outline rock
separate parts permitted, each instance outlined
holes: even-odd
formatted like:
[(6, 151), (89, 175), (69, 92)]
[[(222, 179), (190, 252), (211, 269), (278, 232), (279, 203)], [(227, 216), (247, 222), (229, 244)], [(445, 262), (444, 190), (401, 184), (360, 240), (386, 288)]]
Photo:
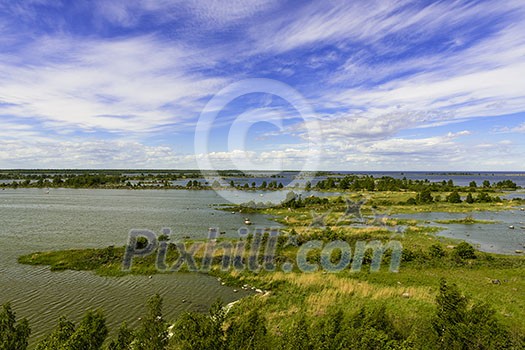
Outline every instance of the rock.
[(405, 291), (402, 295), (403, 298), (410, 298), (410, 293), (406, 292)]
[(261, 293), (262, 295), (263, 291), (260, 289), (255, 289), (256, 294), (257, 293)]
[(494, 284), (500, 285), (501, 283), (502, 282), (498, 279), (493, 279), (492, 282)]
[(233, 289), (233, 292), (236, 293), (239, 291), (237, 289)]

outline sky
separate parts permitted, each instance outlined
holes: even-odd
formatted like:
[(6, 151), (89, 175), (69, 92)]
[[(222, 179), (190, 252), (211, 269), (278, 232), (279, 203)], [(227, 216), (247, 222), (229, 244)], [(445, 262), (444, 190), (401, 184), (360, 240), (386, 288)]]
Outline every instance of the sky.
[(396, 171), (525, 171), (525, 3), (521, 0), (481, 1), (284, 1), (94, 0), (90, 1), (0, 0), (0, 168), (94, 168), (299, 170)]

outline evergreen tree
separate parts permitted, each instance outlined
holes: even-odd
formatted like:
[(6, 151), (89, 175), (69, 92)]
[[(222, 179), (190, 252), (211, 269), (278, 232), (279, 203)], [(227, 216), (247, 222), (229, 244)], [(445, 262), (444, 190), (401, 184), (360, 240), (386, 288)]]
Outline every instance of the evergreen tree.
[(75, 331), (65, 343), (65, 349), (100, 350), (108, 333), (108, 330), (105, 323), (105, 319), (101, 311), (88, 311), (80, 323)]
[(245, 316), (232, 322), (227, 332), (227, 348), (233, 350), (241, 349), (252, 350), (270, 349), (270, 339), (267, 334), (266, 322), (265, 318), (261, 315), (257, 309), (251, 311)]
[(419, 204), (428, 204), (434, 202), (434, 198), (432, 196), (431, 191), (429, 188), (425, 188), (419, 193), (418, 194), (416, 198), (416, 202)]
[(73, 323), (62, 317), (59, 321), (58, 327), (37, 346), (37, 350), (67, 350), (71, 349), (92, 350), (100, 350), (108, 332), (102, 312), (98, 311), (88, 311), (76, 329)]
[(0, 349), (5, 350), (23, 350), (27, 348), (28, 344), (28, 340), (30, 333), (30, 328), (27, 319), (23, 319), (17, 322), (15, 313), (11, 309), (10, 303), (7, 303), (2, 306), (2, 310), (0, 313)]
[(35, 350), (53, 350), (64, 349), (65, 344), (69, 339), (75, 331), (75, 325), (64, 317), (61, 317), (58, 322), (58, 324), (54, 331), (50, 334), (42, 341), (38, 345)]
[(181, 350), (202, 349), (209, 349), (220, 350), (225, 348), (223, 325), (225, 318), (225, 312), (221, 302), (217, 301), (212, 306), (208, 315), (197, 313), (186, 313), (176, 321), (173, 327), (173, 334), (170, 340), (170, 344), (173, 348)]
[(168, 340), (167, 325), (162, 315), (162, 298), (157, 294), (156, 294), (148, 300), (148, 310), (147, 315), (143, 318), (141, 326), (138, 331), (136, 338), (136, 348), (139, 350), (163, 350), (167, 344)]
[[(436, 299), (437, 305), (437, 310), (432, 322), (432, 326), (437, 338), (440, 348), (447, 349), (508, 349), (513, 348), (508, 331), (497, 319), (493, 310), (484, 304), (476, 304), (472, 307), (468, 309), (468, 300), (459, 291), (456, 285), (448, 285), (445, 280), (441, 280), (440, 285), (439, 294)], [(520, 348), (517, 343), (515, 348)]]
[(131, 345), (134, 339), (134, 335), (133, 331), (129, 328), (125, 322), (120, 326), (116, 339), (110, 342), (108, 346), (108, 350), (130, 350), (132, 349)]
[(448, 196), (447, 197), (447, 201), (450, 203), (460, 203), (462, 202), (460, 194), (456, 191), (454, 191)]

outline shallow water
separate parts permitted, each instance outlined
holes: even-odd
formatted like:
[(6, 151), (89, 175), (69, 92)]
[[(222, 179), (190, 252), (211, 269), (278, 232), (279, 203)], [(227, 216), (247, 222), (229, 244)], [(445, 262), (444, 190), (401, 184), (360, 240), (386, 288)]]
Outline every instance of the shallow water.
[(156, 190), (144, 191), (113, 190), (51, 189), (48, 195), (44, 189), (8, 189), (0, 192), (0, 245), (2, 249), (0, 256), (0, 304), (11, 301), (18, 317), (28, 317), (33, 330), (32, 341), (51, 330), (61, 314), (78, 321), (86, 308), (104, 308), (109, 325), (113, 327), (125, 320), (134, 325), (143, 312), (146, 299), (155, 293), (160, 293), (164, 298), (164, 307), (167, 318), (172, 319), (185, 310), (204, 310), (219, 297), (226, 303), (247, 295), (243, 290), (234, 293), (232, 288), (221, 286), (215, 278), (203, 274), (187, 273), (153, 276), (150, 280), (147, 276), (99, 277), (90, 272), (74, 271), (50, 272), (48, 267), (37, 267), (18, 264), (17, 257), (31, 252), (74, 248), (105, 247), (109, 245), (125, 245), (129, 230), (135, 228), (149, 229), (158, 233), (162, 227), (172, 228), (174, 235), (206, 238), (209, 226), (215, 226), (226, 232), (225, 236), (236, 236), (236, 230), (243, 224), (244, 216), (248, 216), (255, 226), (278, 226), (263, 215), (234, 214), (214, 209), (214, 205), (226, 202), (212, 191)]
[[(445, 229), (437, 235), (464, 240), (479, 247), (482, 251), (506, 254), (516, 254), (515, 250), (525, 250), (525, 212), (517, 208), (515, 210), (495, 212), (476, 212), (471, 215), (478, 220), (485, 220), (496, 221), (496, 223), (486, 224), (447, 224), (437, 223), (435, 221), (460, 219), (465, 218), (466, 214), (439, 212), (408, 214), (400, 214), (394, 216), (400, 218), (421, 220), (427, 222), (427, 225), (441, 227)], [(509, 229), (511, 225), (515, 229)]]
[[(48, 195), (44, 189), (7, 189), (0, 192), (0, 243), (3, 248), (0, 258), (0, 304), (10, 300), (19, 317), (28, 317), (33, 329), (32, 342), (51, 330), (60, 316), (65, 315), (77, 321), (87, 308), (103, 308), (113, 329), (124, 320), (136, 326), (138, 317), (143, 314), (145, 300), (156, 292), (164, 296), (164, 308), (167, 319), (173, 319), (186, 310), (205, 310), (217, 297), (228, 303), (248, 294), (244, 290), (234, 293), (232, 288), (221, 286), (215, 278), (201, 274), (180, 273), (168, 275), (155, 275), (150, 280), (147, 276), (99, 277), (90, 272), (74, 271), (50, 272), (49, 268), (21, 265), (16, 262), (18, 256), (32, 252), (58, 249), (100, 247), (125, 245), (129, 230), (135, 228), (149, 229), (158, 233), (164, 227), (172, 228), (174, 235), (179, 237), (206, 238), (208, 227), (214, 226), (226, 232), (225, 236), (235, 237), (237, 229), (243, 225), (244, 217), (249, 217), (254, 226), (279, 226), (264, 215), (234, 213), (216, 210), (217, 204), (226, 203), (225, 199), (213, 191), (157, 190), (133, 190), (51, 189)], [(501, 221), (501, 223), (486, 225), (455, 225), (435, 224), (435, 220), (462, 219), (466, 214), (424, 213), (397, 216), (429, 221), (433, 225), (447, 228), (441, 235), (466, 240), (486, 251), (511, 254), (525, 245), (525, 223), (525, 212), (517, 210), (506, 212), (491, 212), (473, 213), (476, 219)], [(264, 201), (267, 197), (265, 191), (248, 194)], [(310, 192), (303, 195), (340, 195), (335, 193)], [(509, 230), (508, 225), (514, 225), (517, 229)]]

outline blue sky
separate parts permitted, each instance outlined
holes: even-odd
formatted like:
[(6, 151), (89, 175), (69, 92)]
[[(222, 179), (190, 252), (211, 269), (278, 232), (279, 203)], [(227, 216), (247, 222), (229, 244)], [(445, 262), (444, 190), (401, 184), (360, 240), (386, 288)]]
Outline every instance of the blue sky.
[[(242, 1), (201, 1), (135, 0), (93, 1), (0, 0), (0, 168), (198, 168), (205, 159), (212, 168), (279, 169), (392, 170), (525, 170), (525, 4), (521, 1)], [(249, 84), (217, 112), (213, 123), (207, 126), (208, 134), (194, 134), (212, 100), (243, 81)], [(283, 85), (289, 95), (269, 94), (273, 87)], [(312, 112), (307, 114), (297, 108), (297, 100)]]

